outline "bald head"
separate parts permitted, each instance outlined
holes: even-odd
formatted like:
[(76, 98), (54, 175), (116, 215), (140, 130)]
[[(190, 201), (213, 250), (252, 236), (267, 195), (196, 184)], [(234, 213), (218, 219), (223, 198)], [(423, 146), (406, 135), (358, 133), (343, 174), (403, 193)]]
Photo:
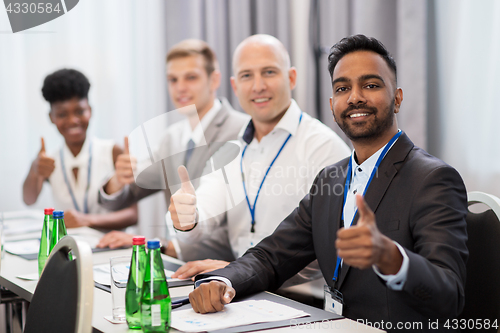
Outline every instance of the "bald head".
[(233, 70), (234, 74), (231, 78), (231, 85), (244, 111), (251, 116), (255, 129), (256, 136), (258, 140), (264, 135), (270, 132), (279, 121), (291, 104), (291, 95), (296, 83), (296, 69), (290, 66), (290, 59), (287, 51), (281, 42), (274, 37), (267, 35), (253, 35), (242, 41), (235, 50), (233, 58)]
[(290, 56), (289, 56), (288, 52), (282, 43), (278, 39), (273, 36), (265, 34), (257, 34), (246, 38), (239, 44), (234, 52), (232, 65), (233, 69), (233, 75), (237, 75), (237, 69), (242, 53), (253, 52), (259, 49), (263, 48), (267, 48), (273, 52), (287, 71), (291, 66)]

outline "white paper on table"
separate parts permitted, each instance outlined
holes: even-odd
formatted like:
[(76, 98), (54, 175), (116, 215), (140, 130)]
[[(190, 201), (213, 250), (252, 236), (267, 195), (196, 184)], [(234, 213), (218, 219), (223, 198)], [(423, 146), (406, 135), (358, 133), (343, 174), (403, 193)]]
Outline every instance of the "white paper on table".
[(35, 281), (39, 279), (38, 273), (27, 273), (29, 274), (18, 275), (17, 278), (24, 280), (31, 281)]
[(6, 242), (4, 244), (4, 249), (8, 252), (17, 255), (24, 255), (26, 254), (39, 253), (40, 241), (39, 239), (29, 239), (29, 240)]
[(91, 228), (85, 227), (81, 227), (79, 228), (71, 228), (67, 230), (68, 234), (68, 235), (72, 236), (75, 240), (82, 241), (83, 241), (89, 244), (92, 249), (96, 248), (97, 245), (104, 234), (101, 232)]
[[(5, 241), (4, 246), (7, 252), (17, 255), (23, 255), (37, 253), (39, 252), (40, 237), (42, 224), (38, 222), (36, 224), (20, 221), (16, 223), (9, 222), (9, 233), (6, 232), (7, 239)], [(91, 248), (95, 248), (103, 234), (99, 231), (84, 227), (82, 228), (72, 228), (68, 230), (68, 234), (72, 236), (76, 240), (85, 242), (89, 244)], [(37, 228), (30, 228), (34, 225)], [(34, 233), (33, 231), (38, 231)]]
[(200, 314), (191, 309), (183, 310), (172, 312), (172, 319), (171, 326), (179, 331), (191, 332), (208, 331), (265, 322), (271, 322), (309, 316), (306, 312), (281, 304), (266, 300), (249, 300), (225, 305), (224, 310), (220, 312), (205, 314)]
[[(94, 280), (97, 283), (107, 286), (111, 286), (110, 265), (108, 264), (102, 264), (93, 266)], [(164, 269), (166, 277), (168, 282), (179, 281), (184, 281), (190, 279), (173, 279), (169, 277), (175, 272), (168, 270)], [(122, 272), (122, 274), (125, 278), (125, 284), (128, 278), (129, 267), (127, 266), (126, 272)]]
[(124, 320), (114, 320), (112, 315), (110, 316), (104, 316), (104, 320), (105, 319), (112, 323), (113, 324), (126, 324), (128, 323)]
[(5, 220), (4, 225), (4, 234), (5, 236), (25, 234), (31, 232), (41, 232), (43, 224), (43, 217), (39, 221), (28, 218), (23, 218), (13, 221)]
[[(111, 277), (110, 264), (101, 264), (93, 266), (94, 281), (100, 284), (107, 286), (111, 286)], [(127, 283), (129, 271), (129, 265), (119, 265), (114, 267), (115, 271), (115, 277), (119, 283)]]
[[(130, 265), (128, 264), (123, 264), (119, 263), (121, 264), (115, 265), (113, 267), (113, 276), (115, 283), (122, 284), (126, 285), (128, 280), (129, 271)], [(111, 273), (110, 276), (111, 278)]]
[(99, 264), (101, 265), (97, 265), (93, 266), (93, 277), (95, 282), (98, 283), (102, 285), (111, 286), (110, 265), (108, 264)]

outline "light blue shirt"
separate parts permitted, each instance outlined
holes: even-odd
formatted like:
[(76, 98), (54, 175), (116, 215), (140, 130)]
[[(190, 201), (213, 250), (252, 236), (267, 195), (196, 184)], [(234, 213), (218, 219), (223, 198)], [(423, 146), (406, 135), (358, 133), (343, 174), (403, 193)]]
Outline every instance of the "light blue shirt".
[[(385, 146), (384, 146), (366, 160), (360, 165), (356, 162), (354, 150), (351, 155), (352, 169), (350, 188), (348, 190), (343, 212), (344, 216), (344, 228), (350, 228), (354, 215), (357, 209), (355, 199), (356, 194), (359, 193), (363, 194), (377, 161)], [(372, 266), (376, 274), (386, 282), (387, 287), (393, 290), (402, 290), (403, 286), (406, 281), (409, 264), (409, 259), (403, 248), (396, 242), (394, 242), (403, 256), (403, 262), (401, 267), (397, 274), (393, 275), (385, 275), (381, 273), (375, 265)], [(373, 176), (376, 178), (377, 174)], [(391, 146), (388, 151), (393, 147)]]

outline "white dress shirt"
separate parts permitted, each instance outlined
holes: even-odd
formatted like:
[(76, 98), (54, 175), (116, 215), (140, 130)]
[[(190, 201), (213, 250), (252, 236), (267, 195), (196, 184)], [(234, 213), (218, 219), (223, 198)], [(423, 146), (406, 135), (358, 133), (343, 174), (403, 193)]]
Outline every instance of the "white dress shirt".
[[(55, 169), (48, 179), (51, 186), (51, 190), (53, 195), (54, 205), (57, 210), (67, 210), (76, 209), (70, 194), (70, 187), (80, 212), (84, 211), (85, 196), (88, 195), (88, 209), (91, 214), (105, 213), (110, 211), (99, 205), (97, 200), (98, 190), (104, 180), (108, 179), (109, 175), (114, 172), (113, 153), (114, 142), (111, 140), (104, 140), (96, 138), (87, 138), (77, 156), (73, 155), (65, 143), (60, 149), (51, 152), (47, 155), (51, 157), (55, 160)], [(74, 167), (78, 169), (78, 177), (75, 179), (73, 171)], [(90, 179), (88, 179), (89, 161), (91, 161)], [(90, 142), (92, 151), (92, 159), (90, 159), (89, 150)], [(65, 169), (64, 173), (62, 169), (61, 151)], [(65, 172), (69, 184), (66, 183), (64, 176)], [(87, 191), (87, 183), (89, 183), (89, 187)]]
[[(209, 235), (212, 229), (222, 226), (227, 228), (233, 253), (236, 258), (263, 238), (271, 234), (274, 230), (297, 206), (299, 202), (308, 192), (316, 176), (322, 168), (349, 156), (351, 150), (332, 130), (317, 120), (302, 112), (293, 99), (290, 107), (274, 129), (259, 141), (254, 136), (252, 121), (240, 132), (239, 141), (232, 141), (240, 147), (240, 154), (223, 168), (228, 180), (228, 185), (221, 169), (200, 178), (200, 185), (196, 191), (199, 223), (191, 232), (177, 232), (177, 237), (187, 241), (196, 241)], [(267, 169), (290, 134), (290, 138), (272, 167), (264, 182), (255, 207), (255, 233), (251, 234), (251, 215), (246, 200), (242, 182), (244, 177), (249, 200), (253, 207), (256, 195)], [(243, 176), (240, 167), (243, 148), (248, 145), (243, 160)]]
[[(361, 164), (358, 164), (355, 157), (355, 151), (352, 152), (351, 157), (352, 166), (350, 187), (347, 194), (343, 212), (344, 220), (344, 228), (350, 228), (357, 209), (355, 198), (356, 194), (359, 193), (364, 194), (367, 184), (372, 173), (375, 168), (378, 159), (386, 146), (385, 145)], [(395, 290), (402, 290), (407, 275), (409, 264), (409, 259), (403, 248), (396, 242), (394, 242), (403, 256), (403, 263), (398, 273), (394, 275), (384, 275), (378, 270), (376, 266), (373, 266), (375, 273), (384, 280), (389, 288)], [(397, 140), (392, 143), (392, 144), (388, 151), (389, 151)]]

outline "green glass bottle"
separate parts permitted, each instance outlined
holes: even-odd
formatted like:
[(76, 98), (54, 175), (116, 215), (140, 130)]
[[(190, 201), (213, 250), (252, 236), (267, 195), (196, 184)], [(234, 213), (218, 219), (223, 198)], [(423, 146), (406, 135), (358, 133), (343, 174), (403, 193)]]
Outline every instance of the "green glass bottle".
[(50, 252), (54, 248), (60, 239), (67, 235), (66, 226), (65, 228), (64, 219), (64, 211), (54, 211), (53, 213), (54, 225), (51, 236), (50, 248)]
[(166, 332), (169, 330), (171, 318), (171, 301), (166, 280), (163, 263), (160, 253), (160, 240), (151, 240), (147, 242), (148, 250), (148, 256), (142, 291), (141, 306), (142, 328), (144, 332)]
[(125, 304), (126, 318), (129, 328), (136, 329), (141, 329), (141, 321), (140, 302), (142, 294), (142, 289), (144, 278), (145, 269), (147, 262), (147, 256), (145, 246), (145, 237), (141, 236), (133, 237), (133, 248), (129, 274), (125, 296)]
[(46, 262), (50, 254), (51, 248), (50, 246), (51, 242), (51, 236), (53, 228), (54, 222), (52, 215), (55, 208), (48, 208), (44, 209), (44, 215), (45, 215), (41, 234), (39, 251), (38, 258), (38, 272), (40, 277), (43, 270)]

